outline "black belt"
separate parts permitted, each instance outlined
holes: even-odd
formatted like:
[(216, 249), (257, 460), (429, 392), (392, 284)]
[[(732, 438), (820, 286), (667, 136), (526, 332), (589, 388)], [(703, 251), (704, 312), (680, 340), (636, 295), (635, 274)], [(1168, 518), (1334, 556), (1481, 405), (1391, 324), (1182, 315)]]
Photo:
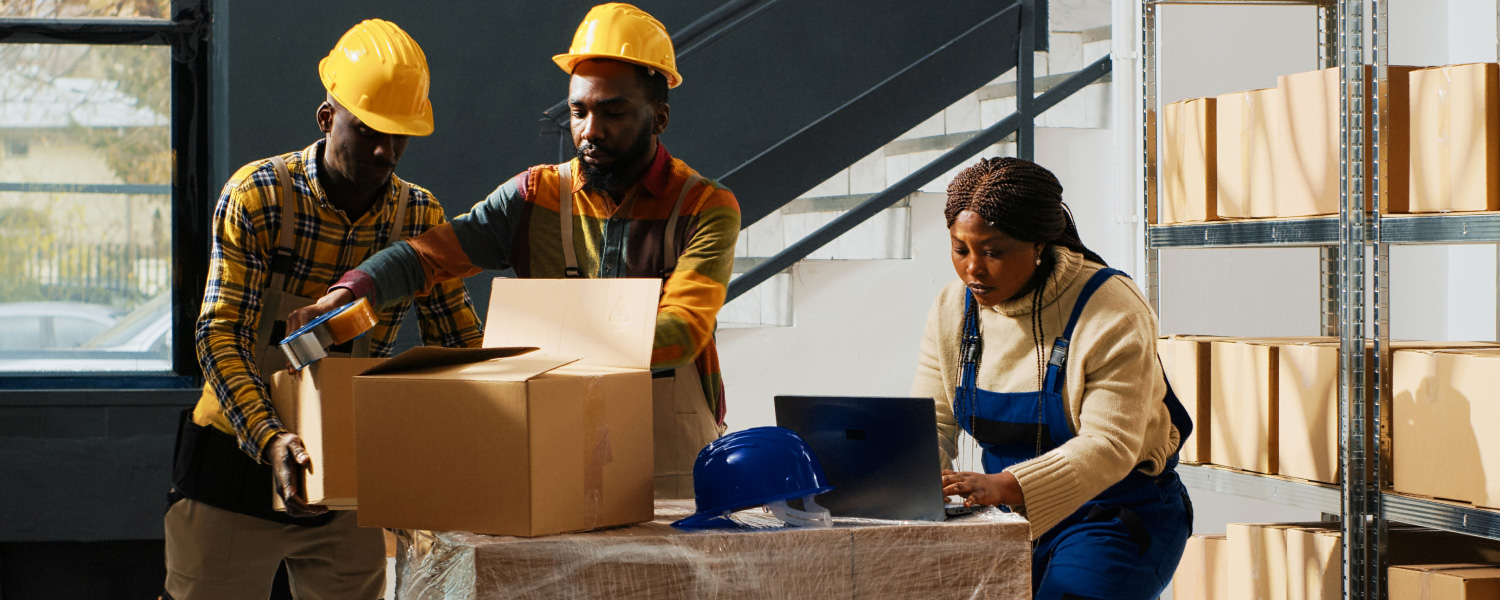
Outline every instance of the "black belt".
[(319, 526), (330, 522), (336, 513), (331, 512), (313, 517), (295, 517), (272, 509), (273, 480), (270, 466), (257, 462), (240, 449), (235, 437), (211, 427), (200, 426), (192, 422), (192, 409), (185, 409), (179, 421), (173, 467), (173, 484), (177, 493), (184, 497), (232, 512), (280, 523), (305, 526)]

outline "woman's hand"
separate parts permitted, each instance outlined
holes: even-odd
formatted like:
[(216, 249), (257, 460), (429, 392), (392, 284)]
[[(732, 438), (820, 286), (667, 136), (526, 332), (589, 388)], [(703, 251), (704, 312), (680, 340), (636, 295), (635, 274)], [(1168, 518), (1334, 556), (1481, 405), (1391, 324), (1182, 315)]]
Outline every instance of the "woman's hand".
[(995, 474), (986, 474), (970, 472), (957, 472), (944, 469), (942, 475), (943, 491), (945, 495), (956, 495), (964, 497), (964, 506), (984, 505), (995, 506), (1001, 505), (1014, 506), (1024, 505), (1024, 495), (1015, 477), (1009, 471)]
[(289, 313), (287, 319), (287, 330), (288, 334), (300, 329), (308, 323), (320, 316), (356, 300), (353, 293), (345, 288), (338, 288), (331, 291), (311, 305), (297, 309)]

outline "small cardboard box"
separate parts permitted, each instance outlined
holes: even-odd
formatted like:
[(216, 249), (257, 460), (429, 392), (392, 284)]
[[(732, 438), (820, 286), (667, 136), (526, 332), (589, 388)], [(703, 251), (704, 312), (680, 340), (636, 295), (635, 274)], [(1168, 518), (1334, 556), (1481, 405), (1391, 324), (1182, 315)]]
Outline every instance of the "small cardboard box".
[(1200, 98), (1169, 104), (1163, 108), (1165, 141), (1163, 166), (1164, 214), (1158, 214), (1160, 223), (1193, 222), (1219, 219), (1215, 206), (1217, 169), (1215, 128), (1217, 121), (1215, 109), (1217, 98)]
[(1210, 455), (1214, 463), (1248, 471), (1270, 474), (1278, 473), (1278, 347), (1275, 342), (1263, 340), (1227, 339), (1212, 342), (1211, 361)]
[(1183, 600), (1226, 600), (1228, 596), (1228, 557), (1226, 536), (1222, 534), (1200, 534), (1191, 536), (1188, 540), (1181, 560), (1172, 580), (1173, 598)]
[(1450, 564), (1446, 565), (1427, 565), (1393, 566), (1388, 570), (1388, 593), (1391, 600), (1472, 600), (1500, 598), (1500, 565)]
[(1223, 338), (1208, 336), (1195, 336), (1175, 335), (1158, 340), (1158, 353), (1161, 358), (1166, 375), (1174, 393), (1188, 413), (1194, 425), (1192, 436), (1179, 450), (1179, 460), (1191, 463), (1212, 463), (1211, 370), (1212, 342)]
[(653, 518), (651, 382), (649, 368), (660, 282), (654, 279), (499, 279), (495, 280), (485, 335), (486, 350), (416, 348), (354, 378), (360, 487), (359, 525), (408, 529), (455, 530), (498, 535), (535, 536), (648, 521)]
[(1299, 527), (1322, 527), (1321, 523), (1285, 523), (1239, 524), (1231, 523), (1226, 526), (1226, 536), (1228, 552), (1228, 564), (1233, 565), (1229, 572), (1229, 597), (1233, 600), (1286, 600), (1288, 585), (1287, 562), (1287, 531)]
[(1326, 526), (1289, 527), (1285, 532), (1287, 548), (1287, 600), (1339, 600), (1342, 596), (1342, 558), (1341, 533), (1336, 523), (1331, 523)]
[(1500, 210), (1500, 67), (1493, 63), (1437, 67), (1411, 71), (1409, 92), (1411, 121), (1410, 189), (1412, 213)]
[(1276, 111), (1281, 110), (1280, 91), (1274, 88), (1222, 95), (1217, 97), (1216, 110), (1217, 124), (1215, 134), (1217, 144), (1216, 157), (1217, 170), (1216, 185), (1218, 216), (1226, 218), (1275, 217), (1275, 199), (1273, 158), (1276, 152)]
[[(1336, 214), (1339, 210), (1340, 188), (1340, 77), (1337, 67), (1278, 77), (1280, 109), (1274, 113), (1277, 145), (1274, 156), (1276, 198), (1275, 211), (1278, 218)], [(1388, 138), (1385, 148), (1387, 164), (1383, 173), (1387, 186), (1381, 198), (1384, 213), (1408, 213), (1408, 167), (1410, 152), (1408, 75), (1414, 67), (1388, 66)], [(1370, 100), (1374, 87), (1374, 69), (1368, 66), (1365, 70), (1365, 128), (1369, 129), (1374, 104)], [(1374, 136), (1366, 136), (1363, 155), (1367, 181), (1371, 181)], [(1372, 196), (1366, 195), (1367, 210)]]
[[(1327, 483), (1337, 483), (1339, 479), (1339, 452), (1340, 430), (1338, 391), (1339, 354), (1340, 346), (1336, 338), (1329, 338), (1325, 341), (1281, 346), (1278, 351), (1278, 474)], [(1367, 382), (1372, 381), (1374, 364), (1366, 361)]]
[[(309, 503), (339, 510), (356, 509), (358, 484), (354, 428), (354, 400), (352, 386), (355, 375), (380, 364), (384, 359), (329, 357), (316, 362), (301, 371), (280, 370), (271, 375), (270, 397), (277, 414), (285, 427), (300, 437), (311, 461), (303, 482), (304, 495)], [(281, 498), (273, 495), (277, 505)]]
[(1500, 398), (1495, 392), (1500, 386), (1500, 350), (1492, 349), (1405, 350), (1395, 352), (1393, 359), (1393, 431), (1393, 485), (1397, 492), (1469, 502), (1483, 507), (1500, 507), (1500, 474), (1484, 466), (1500, 464), (1500, 436), (1493, 435), (1495, 424), (1500, 422)]

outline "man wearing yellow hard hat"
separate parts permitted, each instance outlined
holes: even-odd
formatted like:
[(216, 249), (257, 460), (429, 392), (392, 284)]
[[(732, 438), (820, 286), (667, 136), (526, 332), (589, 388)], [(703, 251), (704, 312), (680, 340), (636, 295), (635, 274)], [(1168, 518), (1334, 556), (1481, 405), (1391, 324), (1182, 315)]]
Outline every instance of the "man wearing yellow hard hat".
[(658, 138), (669, 124), (668, 89), (681, 84), (670, 37), (659, 21), (632, 5), (613, 3), (594, 7), (579, 26), (569, 52), (553, 59), (571, 77), (568, 100), (576, 158), (564, 164), (533, 166), (507, 182), (451, 224), (387, 249), (348, 273), (319, 303), (292, 317), (298, 324), (361, 296), (383, 303), (406, 298), (440, 283), (488, 269), (514, 268), (519, 277), (661, 277), (664, 282), (657, 314), (652, 361), (656, 491), (657, 497), (693, 497), (692, 464), (698, 452), (723, 431), (724, 395), (714, 337), (717, 314), (725, 299), (740, 222), (738, 203), (731, 192), (670, 155)]
[[(433, 132), (428, 69), (422, 50), (406, 32), (388, 21), (367, 20), (350, 29), (318, 67), (327, 95), (315, 114), (323, 138), (304, 149), (247, 164), (230, 178), (218, 199), (213, 220), (210, 271), (196, 331), (197, 353), (207, 381), (200, 401), (180, 425), (174, 467), (174, 501), (165, 518), (168, 599), (267, 599), (279, 565), (285, 562), (291, 584), (300, 597), (374, 599), (382, 596), (386, 567), (381, 529), (358, 529), (354, 512), (308, 505), (298, 486), (310, 460), (299, 438), (282, 425), (266, 392), (272, 373), (287, 367), (287, 357), (274, 345), (290, 331), (285, 320), (292, 310), (308, 305), (346, 271), (398, 239), (416, 236), (445, 224), (445, 213), (430, 192), (393, 175), (410, 138)], [(416, 302), (425, 343), (477, 348), (482, 338), (474, 308), (461, 282), (454, 279)], [(408, 301), (379, 309), (375, 328), (348, 347), (329, 349), (344, 356), (389, 356)], [(286, 505), (285, 513), (272, 510), (272, 489)]]

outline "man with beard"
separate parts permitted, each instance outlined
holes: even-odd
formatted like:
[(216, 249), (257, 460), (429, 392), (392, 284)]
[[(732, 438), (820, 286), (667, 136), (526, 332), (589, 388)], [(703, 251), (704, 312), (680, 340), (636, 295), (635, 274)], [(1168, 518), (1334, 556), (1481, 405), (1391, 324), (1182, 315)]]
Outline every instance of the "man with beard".
[(391, 246), (348, 273), (316, 304), (292, 315), (292, 327), (360, 297), (370, 297), (378, 306), (426, 292), (435, 284), (489, 269), (513, 268), (519, 277), (661, 277), (664, 283), (657, 314), (652, 359), (656, 497), (692, 498), (692, 466), (698, 451), (723, 432), (724, 396), (714, 339), (716, 316), (725, 299), (741, 217), (734, 194), (671, 156), (658, 138), (669, 123), (668, 89), (680, 83), (670, 37), (657, 19), (631, 5), (613, 3), (594, 7), (578, 28), (570, 52), (553, 58), (571, 77), (568, 100), (576, 158), (564, 164), (534, 166), (499, 187), (469, 213), (423, 235)]

